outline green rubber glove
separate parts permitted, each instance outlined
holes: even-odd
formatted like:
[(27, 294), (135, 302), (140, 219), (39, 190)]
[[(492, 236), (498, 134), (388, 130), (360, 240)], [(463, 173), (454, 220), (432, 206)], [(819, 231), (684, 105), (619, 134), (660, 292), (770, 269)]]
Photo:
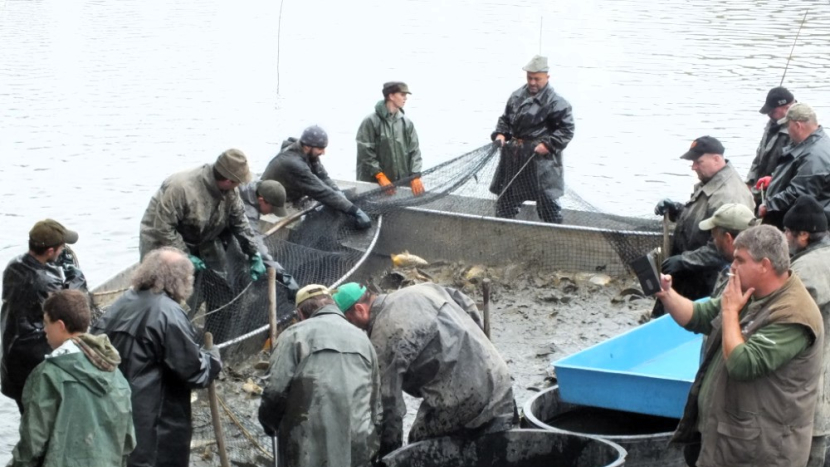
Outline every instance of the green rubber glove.
[(194, 271), (196, 272), (201, 271), (206, 269), (206, 266), (203, 260), (198, 257), (191, 254), (190, 255), (189, 253), (188, 258), (192, 263), (194, 267)]
[(251, 256), (250, 261), (250, 273), (252, 281), (256, 281), (262, 276), (266, 274), (266, 267), (263, 261), (262, 257), (260, 253), (256, 253), (255, 255)]

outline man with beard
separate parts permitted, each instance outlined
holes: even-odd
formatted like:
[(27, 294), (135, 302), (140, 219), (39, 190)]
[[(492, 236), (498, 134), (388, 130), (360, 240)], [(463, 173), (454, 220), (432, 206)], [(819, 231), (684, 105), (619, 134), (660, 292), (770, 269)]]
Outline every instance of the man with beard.
[(185, 467), (189, 466), (190, 444), (192, 434), (190, 390), (205, 388), (217, 377), (222, 367), (218, 350), (203, 351), (196, 342), (196, 332), (180, 304), (193, 292), (193, 265), (186, 255), (172, 247), (162, 247), (147, 254), (133, 276), (131, 288), (120, 297), (91, 329), (92, 334), (106, 334), (121, 357), (120, 369), (130, 384), (136, 440), (136, 447), (130, 457), (127, 465), (133, 467), (165, 466), (170, 467)]
[(550, 223), (562, 223), (563, 219), (558, 199), (564, 194), (563, 151), (573, 137), (575, 128), (571, 105), (549, 85), (549, 69), (546, 57), (536, 55), (523, 69), (527, 74), (527, 84), (515, 91), (509, 98), (503, 114), (499, 119), (495, 130), (491, 135), (491, 139), (502, 147), (500, 159), (489, 190), (497, 196), (496, 217), (515, 218), (525, 200), (535, 200), (537, 213), (542, 221)]
[(25, 382), (31, 371), (52, 351), (44, 334), (43, 312), (42, 305), (51, 293), (63, 289), (75, 289), (86, 292), (87, 287), (85, 278), (66, 251), (66, 245), (77, 242), (78, 234), (50, 218), (35, 224), (29, 232), (29, 251), (13, 259), (3, 272), (2, 307), (0, 314), (2, 333), (2, 359), (0, 363), (0, 382), (3, 394), (15, 400), (20, 412), (24, 412), (22, 397)]
[[(700, 222), (713, 216), (714, 212), (724, 204), (733, 203), (743, 204), (750, 209), (754, 209), (754, 203), (750, 192), (736, 171), (724, 158), (724, 147), (715, 137), (703, 136), (693, 141), (690, 148), (681, 158), (692, 161), (692, 169), (697, 175), (700, 182), (695, 186), (691, 199), (684, 204), (665, 199), (658, 203), (655, 208), (655, 215), (668, 215), (670, 221), (676, 221), (670, 256), (663, 261), (662, 273), (672, 275), (674, 287), (683, 296), (693, 300), (708, 296), (712, 290), (723, 260), (712, 242), (709, 232), (700, 229)], [(656, 301), (652, 316), (661, 316), (664, 312), (661, 301)]]
[[(802, 281), (821, 312), (824, 325), (825, 335), (830, 329), (830, 238), (827, 231), (828, 223), (823, 207), (811, 196), (801, 196), (783, 218), (783, 222), (791, 256), (791, 269)], [(812, 443), (808, 467), (824, 466), (826, 444), (826, 437), (830, 432), (827, 419), (830, 414), (830, 375), (828, 369), (830, 362), (828, 355), (828, 341), (825, 340), (823, 352), (824, 357), (823, 384), (819, 389), (819, 398), (815, 413)]]
[(285, 189), (287, 201), (297, 204), (305, 197), (315, 200), (325, 206), (353, 217), (355, 227), (359, 229), (368, 229), (371, 225), (371, 220), (367, 214), (348, 200), (332, 179), (328, 175), (320, 159), (328, 144), (328, 135), (320, 126), (311, 126), (304, 130), (299, 140), (291, 138), (283, 142), (281, 152), (271, 160), (262, 175), (262, 180), (275, 180), (281, 183)]
[(768, 92), (765, 102), (759, 113), (769, 116), (767, 124), (747, 176), (746, 183), (752, 189), (757, 189), (754, 193), (756, 200), (756, 205), (761, 205), (761, 200), (760, 192), (756, 187), (757, 182), (765, 177), (771, 176), (778, 163), (783, 150), (790, 142), (787, 123), (784, 119), (790, 106), (795, 102), (794, 95), (784, 87), (775, 87)]
[(799, 196), (810, 195), (823, 206), (826, 212), (830, 213), (830, 139), (818, 123), (816, 114), (810, 106), (804, 103), (796, 103), (789, 108), (785, 118), (792, 143), (785, 148), (777, 166), (769, 181), (765, 202), (759, 206), (759, 216), (763, 218), (763, 223), (783, 228), (783, 217)]
[(203, 301), (207, 301), (205, 329), (213, 333), (217, 343), (225, 341), (231, 334), (231, 325), (236, 309), (231, 306), (218, 313), (210, 313), (235, 296), (235, 288), (229, 283), (225, 250), (227, 241), (221, 237), (230, 233), (237, 241), (242, 251), (248, 258), (250, 280), (255, 281), (265, 274), (266, 269), (247, 218), (237, 187), (251, 179), (246, 156), (238, 149), (230, 149), (219, 155), (215, 163), (177, 173), (167, 178), (151, 200), (141, 221), (139, 251), (141, 259), (155, 249), (166, 246), (173, 247), (186, 252), (197, 273), (197, 289), (190, 303), (191, 312), (196, 312)]

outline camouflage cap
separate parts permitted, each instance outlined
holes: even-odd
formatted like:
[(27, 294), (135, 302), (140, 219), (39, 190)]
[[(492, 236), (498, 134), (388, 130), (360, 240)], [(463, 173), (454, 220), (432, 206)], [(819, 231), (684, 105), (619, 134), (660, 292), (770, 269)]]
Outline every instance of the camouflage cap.
[(214, 167), (218, 173), (227, 179), (239, 183), (246, 183), (250, 181), (251, 176), (246, 157), (242, 151), (237, 149), (228, 149), (219, 156), (215, 162)]
[(786, 121), (798, 121), (802, 122), (809, 121), (817, 121), (816, 113), (807, 103), (794, 103), (789, 109), (785, 118)]
[(549, 70), (548, 61), (547, 57), (539, 55), (535, 55), (528, 64), (523, 67), (523, 70), (527, 72), (533, 73), (548, 72)]
[(46, 219), (36, 223), (29, 233), (29, 241), (34, 245), (40, 247), (56, 247), (63, 244), (73, 244), (77, 242), (79, 237), (77, 232), (67, 229), (62, 225), (56, 221), (51, 219)]
[(286, 198), (286, 193), (282, 184), (273, 180), (264, 180), (257, 183), (256, 192), (258, 196), (262, 197), (265, 202), (272, 206), (272, 214), (281, 217), (285, 217), (287, 213), (284, 207)]
[(699, 223), (699, 229), (703, 231), (709, 231), (716, 227), (738, 232), (743, 231), (755, 225), (756, 219), (751, 209), (742, 204), (733, 203), (729, 203), (723, 205), (715, 211), (712, 217), (704, 220)]

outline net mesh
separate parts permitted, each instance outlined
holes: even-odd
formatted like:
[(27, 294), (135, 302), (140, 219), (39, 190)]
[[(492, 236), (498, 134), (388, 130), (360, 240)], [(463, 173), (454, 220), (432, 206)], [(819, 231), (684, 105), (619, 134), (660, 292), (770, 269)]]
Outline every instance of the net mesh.
[[(553, 228), (539, 219), (551, 217), (550, 200), (539, 198), (539, 179), (533, 159), (541, 155), (521, 156), (488, 144), (420, 173), (426, 192), (416, 196), (410, 188), (412, 177), (395, 182), (394, 192), (364, 183), (348, 193), (351, 200), (374, 219), (369, 230), (356, 230), (353, 217), (322, 207), (306, 210), (297, 220), (263, 239), (273, 257), (302, 285), (314, 283), (335, 286), (348, 277), (371, 253), (388, 254), (400, 246), (400, 238), (411, 242), (409, 249), (427, 251), (435, 258), (492, 264), (520, 262), (554, 270), (593, 271), (620, 274), (627, 271), (629, 262), (661, 244), (661, 222), (652, 218), (625, 217), (600, 212), (570, 189), (559, 200), (563, 225)], [(250, 281), (247, 260), (233, 240), (227, 243), (227, 269), (224, 273), (204, 271), (197, 274), (193, 296), (189, 303), (190, 317), (197, 330), (212, 332), (226, 362), (251, 361), (262, 349), (268, 335), (268, 280)], [(229, 375), (218, 387), (223, 407), (220, 412), (231, 462), (242, 465), (273, 465), (270, 439), (265, 436), (257, 420), (258, 398), (249, 395), (239, 385), (263, 383), (262, 370), (251, 381), (244, 375)], [(193, 436), (191, 464), (219, 465), (206, 391), (199, 391), (193, 406)], [(277, 317), (282, 329), (294, 321), (294, 307), (283, 287), (277, 286)], [(517, 158), (497, 194), (491, 193), (491, 182), (506, 157)], [(493, 219), (496, 214), (513, 216), (511, 220)], [(482, 229), (482, 218), (491, 222)]]

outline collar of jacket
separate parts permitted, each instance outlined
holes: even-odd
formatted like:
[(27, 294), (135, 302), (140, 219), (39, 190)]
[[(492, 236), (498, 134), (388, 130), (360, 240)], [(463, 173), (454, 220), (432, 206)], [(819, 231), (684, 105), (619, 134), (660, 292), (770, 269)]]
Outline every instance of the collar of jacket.
[(329, 304), (319, 309), (313, 313), (309, 319), (321, 316), (328, 315), (337, 315), (345, 319), (345, 317), (343, 313), (337, 306), (333, 304)]
[(796, 144), (790, 144), (789, 146), (785, 147), (782, 154), (791, 156), (793, 158), (797, 158), (805, 154), (819, 139), (827, 137), (821, 125), (817, 129), (800, 143)]
[(734, 171), (734, 169), (727, 159), (725, 166), (714, 175), (711, 179), (704, 183), (700, 182), (695, 187), (695, 192), (692, 198), (696, 199), (701, 192), (709, 196), (710, 196), (716, 191), (721, 188), (728, 178)]
[(830, 236), (826, 236), (819, 241), (815, 242), (808, 245), (803, 249), (797, 252), (791, 259), (791, 263), (800, 258), (812, 252), (825, 248), (830, 247)]
[(385, 104), (385, 100), (381, 100), (376, 103), (375, 110), (376, 114), (382, 119), (387, 120), (396, 120), (404, 118), (405, 112), (403, 108), (399, 109), (397, 113), (393, 114), (389, 111)]
[(215, 199), (220, 199), (225, 195), (218, 187), (215, 179), (213, 173), (213, 164), (205, 164), (200, 175), (200, 179), (205, 186), (207, 190)]
[(389, 294), (379, 294), (376, 298), (371, 307), (370, 312), (370, 320), (368, 326), (366, 330), (368, 336), (371, 337), (373, 327), (377, 318), (383, 310), (383, 305), (385, 301)]

